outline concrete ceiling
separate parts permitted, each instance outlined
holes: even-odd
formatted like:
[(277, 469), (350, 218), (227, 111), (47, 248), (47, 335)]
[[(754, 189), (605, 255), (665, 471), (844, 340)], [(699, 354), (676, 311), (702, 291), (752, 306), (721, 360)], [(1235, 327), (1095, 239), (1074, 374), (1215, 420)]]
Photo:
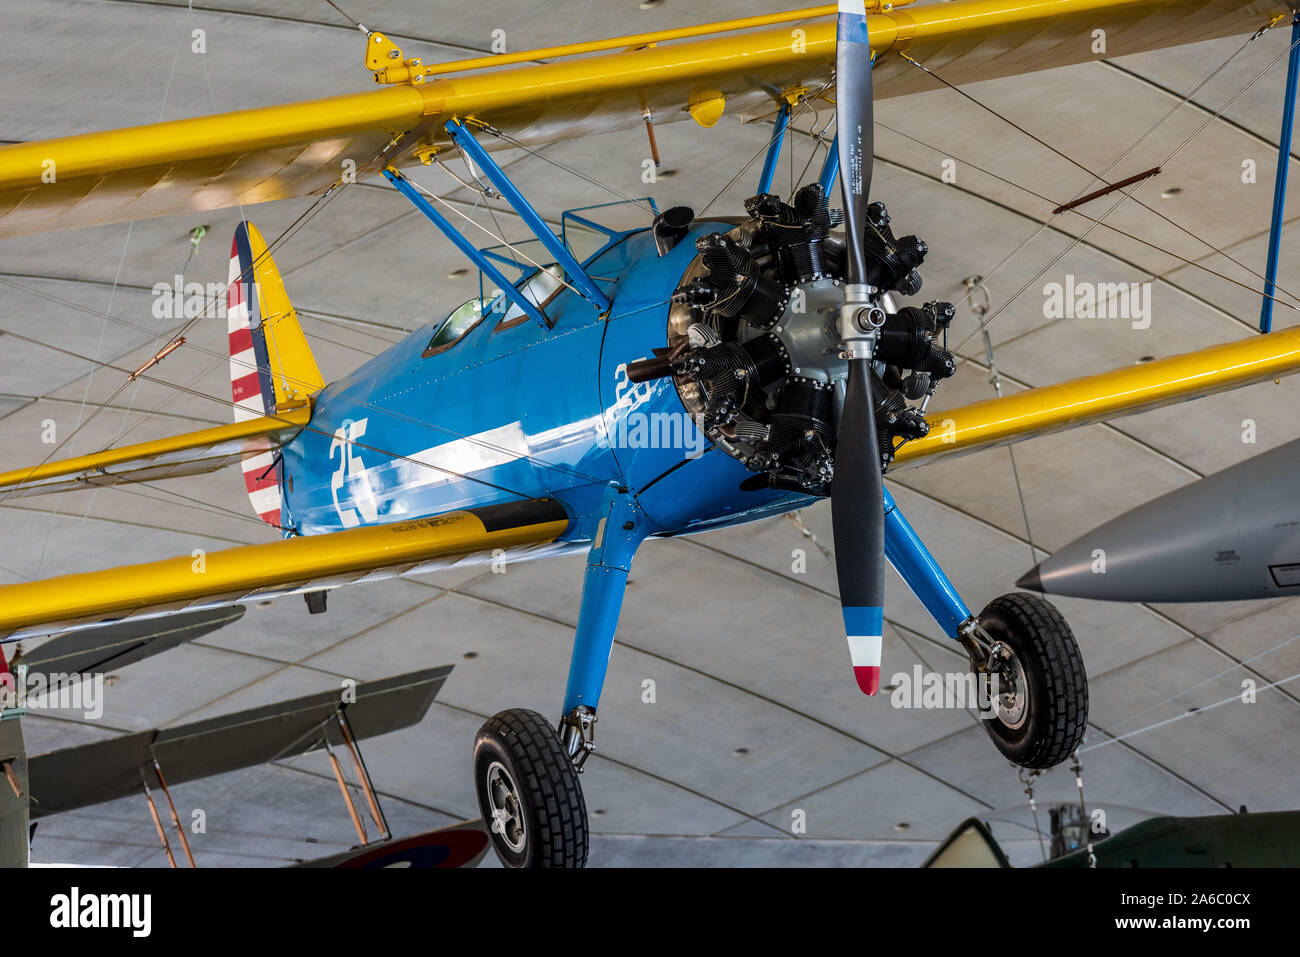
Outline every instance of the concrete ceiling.
[[(598, 753), (582, 778), (595, 834), (591, 864), (917, 864), (967, 815), (985, 816), (1022, 864), (1040, 855), (1022, 785), (968, 712), (903, 710), (859, 695), (846, 669), (833, 566), (792, 521), (784, 518), (686, 540), (650, 542), (637, 559), (602, 705)], [(1253, 285), (1264, 261), (1284, 65), (1231, 99), (1287, 47), (1281, 28), (1255, 42), (1117, 166), (1116, 176), (1152, 166), (1197, 134), (1139, 195), (1159, 214), (1128, 203), (1107, 221), (1150, 246), (1109, 229), (1062, 217), (1040, 230), (1052, 207), (1083, 189), (1087, 174), (946, 89), (881, 103), (873, 196), (888, 203), (896, 228), (929, 242), (923, 298), (961, 299), (964, 276), (985, 274), (997, 317), (990, 330), (1005, 390), (1038, 385), (1249, 335), (1259, 298), (1207, 270)], [(366, 758), (399, 834), (476, 815), (468, 751), (481, 720), (506, 706), (557, 711), (578, 604), (581, 558), (337, 591), (325, 616), (311, 619), (298, 599), (253, 608), (237, 625), (116, 674), (101, 721), (45, 712), (25, 722), (32, 752), (254, 706), (336, 685), (449, 662), (457, 667), (422, 725), (367, 743)], [(1092, 725), (1082, 756), (1087, 799), (1119, 827), (1151, 815), (1293, 808), (1300, 705), (1293, 688), (1189, 717), (1187, 712), (1300, 671), (1296, 601), (1148, 607), (1061, 600), (1091, 675)], [(367, 89), (360, 36), (322, 0), (179, 2), (156, 0), (0, 0), (1, 140), (20, 141)], [(897, 500), (972, 605), (983, 606), (1045, 552), (1151, 497), (1294, 438), (1300, 380), (1284, 380), (1017, 446), (1023, 513), (1005, 448), (900, 473), (890, 481)], [(327, 378), (334, 378), (478, 291), (447, 243), (390, 190), (364, 182), (343, 192), (276, 254)], [(181, 270), (192, 226), (211, 227), (185, 275), (220, 283), (239, 209), (0, 241), (0, 273), (59, 301), (0, 286), (0, 327), (133, 367), (166, 341), (167, 324), (152, 317), (150, 288)], [(0, 352), (0, 460), (13, 467), (43, 459), (42, 423), (53, 418), (63, 436), (93, 414), (67, 450), (73, 453), (227, 421), (224, 329), (200, 324), (193, 343), (168, 359), (161, 375), (185, 391), (140, 382), (122, 391), (121, 376), (7, 337)], [(237, 472), (151, 486), (6, 502), (0, 580), (12, 582), (275, 537), (250, 511)], [(1090, 168), (1104, 169), (1241, 45), (1241, 38), (974, 85), (967, 92)], [(751, 2), (585, 2), (347, 0), (343, 9), (431, 63), (486, 52), (496, 28), (513, 50), (751, 14)], [(274, 865), (348, 846), (355, 839), (327, 765), (318, 754), (175, 789), (179, 806), (206, 810), (209, 832), (194, 841), (200, 864)], [(659, 128), (660, 151), (674, 175), (643, 185), (641, 131), (558, 144), (547, 153), (620, 190), (701, 208), (766, 142), (769, 127), (726, 119), (707, 134), (688, 122)], [(155, 866), (164, 863), (144, 802), (134, 798), (42, 821), (33, 849), (34, 860)], [(1144, 330), (1120, 320), (1044, 319), (1042, 285), (1069, 274), (1088, 281), (1152, 283), (1152, 323)], [(889, 587), (885, 672), (961, 668), (962, 660), (896, 578)], [(503, 156), (547, 214), (609, 198), (533, 156)], [(991, 395), (981, 339), (937, 398), (940, 408)], [(310, 203), (293, 201), (242, 210), (270, 237), (288, 226)], [(1060, 767), (1037, 782), (1038, 805), (1078, 799), (1072, 773)], [(413, 176), (473, 210), (475, 197), (435, 170)], [(516, 241), (526, 235), (510, 214), (478, 207), (474, 217)], [(1283, 244), (1281, 285), (1299, 284), (1300, 241)], [(734, 213), (753, 188), (752, 169), (713, 206)], [(801, 521), (829, 549), (829, 510), (807, 509)], [(975, 328), (974, 313), (958, 307), (957, 342)], [(192, 29), (206, 30), (207, 54), (189, 53)], [(807, 834), (789, 833), (794, 808), (807, 812)], [(793, 174), (802, 169), (811, 141), (797, 138)], [(657, 704), (641, 703), (643, 679), (656, 680)], [(790, 571), (796, 548), (808, 550), (807, 572)], [(1246, 418), (1257, 422), (1257, 445), (1240, 440)], [(947, 158), (957, 160), (955, 184), (940, 179)], [(1257, 182), (1242, 183), (1243, 161), (1254, 160)], [(1275, 325), (1294, 325), (1296, 312), (1279, 308)]]

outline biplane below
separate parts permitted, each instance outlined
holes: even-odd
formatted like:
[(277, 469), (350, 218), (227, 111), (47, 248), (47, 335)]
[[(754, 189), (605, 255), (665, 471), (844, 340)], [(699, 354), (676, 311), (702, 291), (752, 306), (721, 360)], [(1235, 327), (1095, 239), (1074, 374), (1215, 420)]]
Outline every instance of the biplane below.
[[(422, 64), (381, 33), (366, 31), (366, 65), (382, 90), (0, 148), (0, 236), (317, 195), (323, 203), (349, 183), (340, 168), (388, 180), (480, 269), (484, 292), (333, 383), (323, 381), (267, 242), (249, 222), (235, 231), (226, 294), (234, 424), (0, 474), (0, 498), (191, 475), (239, 463), (254, 512), (283, 533), (282, 541), (209, 553), (200, 572), (190, 556), (0, 587), (0, 628), (5, 640), (298, 593), (319, 610), (329, 588), (461, 564), (586, 553), (587, 565), (568, 682), (558, 723), (519, 708), (487, 720), (474, 743), (473, 775), (496, 852), (507, 865), (582, 866), (588, 857), (588, 822), (578, 774), (594, 747), (598, 704), (633, 555), (644, 540), (734, 526), (830, 499), (844, 623), (856, 682), (869, 695), (879, 687), (885, 561), (890, 563), (997, 694), (997, 714), (984, 724), (999, 751), (1023, 767), (1052, 767), (1073, 752), (1087, 725), (1087, 683), (1076, 641), (1062, 615), (1037, 595), (1005, 594), (974, 614), (882, 486), (882, 473), (1271, 379), (1300, 369), (1300, 329), (1290, 329), (940, 412), (928, 403), (956, 363), (946, 345), (951, 303), (899, 304), (918, 293), (925, 243), (895, 233), (884, 204), (870, 201), (873, 99), (933, 88), (935, 70), (954, 85), (1095, 59), (1093, 31), (1106, 30), (1108, 57), (1259, 31), (1291, 17), (1284, 3), (1252, 0), (970, 0), (925, 6), (847, 1), (696, 27), (450, 63)], [(593, 251), (555, 233), (494, 158), (496, 151), (675, 121), (712, 127), (725, 112), (773, 118), (773, 133), (752, 199), (729, 215), (698, 215), (687, 205), (648, 210), (636, 229), (602, 227), (590, 208), (562, 218), (602, 237)], [(479, 249), (402, 169), (463, 154), (532, 230), (543, 253), (513, 282), (501, 269), (519, 258)], [(772, 174), (793, 111), (833, 101), (839, 134), (823, 168), (783, 199), (772, 191)], [(167, 353), (187, 346), (181, 333), (143, 369), (119, 371), (154, 382)]]
[[(163, 619), (133, 619), (61, 635), (15, 657), (12, 670), (0, 656), (0, 867), (27, 866), (31, 842), (44, 818), (142, 793), (158, 839), (157, 847), (174, 869), (179, 861), (198, 866), (187, 831), (207, 833), (178, 811), (172, 787), (314, 752), (325, 752), (357, 836), (356, 846), (313, 859), (294, 858), (292, 866), (362, 868), (475, 866), (490, 846), (482, 821), (465, 821), (416, 834), (394, 836), (361, 751), (361, 741), (412, 726), (423, 720), (453, 667), (442, 666), (343, 687), (163, 729), (139, 730), (30, 756), (25, 749), (21, 724), (28, 705), (86, 710), (93, 684), (107, 666), (115, 671), (238, 621), (244, 608), (235, 606), (186, 612)], [(349, 782), (344, 770), (350, 756), (356, 782)]]

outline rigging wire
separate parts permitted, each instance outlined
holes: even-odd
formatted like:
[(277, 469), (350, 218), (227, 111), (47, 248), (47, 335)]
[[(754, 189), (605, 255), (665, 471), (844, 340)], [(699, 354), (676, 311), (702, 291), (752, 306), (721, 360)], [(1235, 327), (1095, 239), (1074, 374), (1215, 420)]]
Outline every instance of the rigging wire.
[[(97, 312), (70, 300), (34, 289), (0, 275), (0, 283), (6, 284), (28, 293), (60, 304), (75, 310), (111, 321), (142, 332), (153, 332), (151, 330), (125, 319)], [(359, 405), (377, 413), (399, 418), (439, 431), (460, 439), (464, 439), (492, 451), (501, 452), (508, 451), (474, 436), (464, 435), (446, 427), (400, 414), (369, 402), (360, 402)], [(535, 465), (555, 471), (572, 478), (577, 478), (597, 484), (605, 484), (606, 481), (567, 466), (560, 466), (531, 455), (525, 457)], [(220, 352), (194, 344), (191, 351), (209, 355), (220, 361), (236, 361), (225, 352)], [(47, 462), (55, 455), (74, 437), (79, 429), (68, 436), (58, 445), (40, 462), (33, 469), (38, 468)], [(173, 335), (173, 341), (187, 330), (212, 307), (210, 303), (199, 315), (185, 324), (180, 331)], [(120, 385), (107, 401), (111, 402), (131, 384), (129, 379)], [(492, 236), (491, 232), (478, 224), (453, 207), (447, 206), (455, 212)], [(624, 315), (633, 315), (650, 308), (665, 304), (666, 303), (654, 303)], [(283, 376), (286, 382), (304, 386), (309, 384), (287, 376)], [(257, 364), (245, 362), (242, 364), (251, 371), (257, 371)], [(0, 505), (7, 499), (7, 493), (0, 493)], [(429, 192), (431, 197), (447, 205), (445, 201)], [(309, 221), (301, 218), (299, 229)], [(288, 237), (284, 234), (273, 245), (278, 245), (281, 240)], [(420, 184), (416, 183), (417, 188), (428, 193)], [(147, 377), (141, 377), (151, 381), (160, 381)], [(566, 287), (574, 288), (565, 282)], [(500, 238), (493, 235), (494, 240)], [(268, 255), (272, 247), (268, 247)], [(229, 404), (234, 404), (232, 399)]]
[[(697, 218), (702, 218), (713, 205), (774, 145), (781, 134), (774, 121), (773, 133), (768, 140), (713, 197), (697, 214)], [(786, 122), (787, 128), (811, 109), (813, 102), (824, 95), (834, 83), (834, 76), (815, 92), (801, 97), (797, 110), (792, 110)]]
[[(964, 98), (1011, 126), (1019, 132), (1092, 177), (1094, 181), (1110, 186), (1104, 177), (1126, 156), (1136, 147), (1137, 143), (1133, 144), (1118, 158), (1110, 163), (1102, 173), (1095, 172), (1063, 151), (1055, 147), (1014, 121), (938, 75), (903, 51), (900, 56)], [(1135, 197), (1134, 190), (1128, 194), (1134, 203), (1259, 279), (1264, 280), (1262, 275), (1226, 252), (1175, 221), (1170, 217)], [(1190, 142), (1190, 138), (1158, 166), (1162, 168), (1169, 162)], [(1157, 125), (1140, 139), (1138, 144), (1153, 133), (1172, 114), (1168, 113)], [(1245, 49), (1256, 37), (1251, 37), (1233, 55)], [(1287, 290), (1281, 289), (1293, 300), (1300, 301), (1299, 297)], [(1090, 181), (1075, 198), (1079, 198), (1092, 185)], [(1264, 73), (1275, 63), (1279, 56), (1266, 67)], [(1212, 119), (1205, 122), (1201, 129), (1210, 123)]]
[[(297, 309), (298, 316), (346, 331), (351, 331), (376, 340), (389, 348), (405, 338), (404, 330), (400, 330), (395, 327), (350, 317), (327, 315), (313, 310)], [(373, 330), (375, 328), (390, 329), (394, 332), (401, 334), (396, 340)]]
[[(1007, 449), (1016, 490), (1025, 527), (1027, 544), (1031, 554), (1031, 563), (1038, 562), (1026, 501), (1020, 476), (1014, 446), (1009, 445)], [(983, 334), (985, 350), (989, 371), (988, 381), (1000, 399), (1003, 394), (1000, 373), (996, 365), (993, 342), (986, 328)], [(972, 310), (980, 319), (989, 310), (990, 300), (987, 286), (980, 277), (971, 276), (965, 281), (971, 289), (978, 285), (982, 293), (983, 301), (977, 305), (971, 305)]]
[[(487, 486), (527, 500), (533, 496), (494, 483), (411, 457), (386, 450), (355, 440), (347, 440), (349, 445), (374, 452), (387, 457), (406, 461)], [(116, 371), (127, 373), (131, 371), (104, 360), (96, 360), (73, 351), (14, 332), (5, 330), (3, 334), (27, 343), (112, 369)], [(142, 374), (138, 379), (175, 389), (184, 393), (216, 402), (234, 408), (236, 404), (233, 399), (223, 399), (194, 389)], [(333, 437), (330, 433), (309, 424), (302, 426), (302, 431), (311, 431), (326, 437)], [(265, 418), (282, 421), (287, 425), (296, 424), (271, 414)], [(12, 490), (0, 495), (0, 505), (12, 494)], [(40, 466), (35, 466), (29, 471), (34, 472)]]
[(1122, 724), (1136, 717), (1186, 694), (1227, 675), (1239, 668), (1244, 667), (1252, 662), (1281, 650), (1300, 639), (1300, 633), (1272, 647), (1233, 664), (1228, 667), (1193, 685), (1163, 699), (1148, 705), (1117, 720), (1114, 725)]
[[(1242, 698), (1241, 693), (1237, 693), (1210, 704), (1189, 709), (1183, 713), (1125, 733), (1109, 737), (1105, 740), (1080, 749), (1079, 753), (1086, 753), (1130, 738), (1218, 708), (1227, 704), (1240, 702)], [(1257, 688), (1256, 692), (1280, 687), (1300, 677), (1300, 671), (1280, 680), (1267, 683)]]
[(586, 182), (641, 207), (653, 215), (655, 211), (653, 206), (645, 199), (632, 196), (581, 171), (560, 162), (540, 151), (529, 147), (519, 140), (490, 125), (479, 123), (476, 127), (505, 142), (509, 145), (545, 162)]
[[(372, 451), (389, 458), (403, 460), (469, 481), (475, 482), (528, 500), (534, 496), (483, 479), (355, 440), (349, 440), (349, 444), (361, 449)], [(125, 373), (132, 371), (108, 361), (95, 359), (75, 351), (8, 330), (0, 330), (1, 334), (102, 367)], [(461, 435), (448, 428), (363, 402), (359, 404), (375, 411), (471, 441), (490, 450), (503, 452), (507, 450), (479, 440), (472, 436)], [(236, 407), (233, 399), (214, 396), (193, 388), (147, 375), (139, 375), (139, 379), (229, 407)], [(605, 480), (541, 460), (529, 455), (519, 456), (538, 466), (550, 469), (597, 484), (610, 484), (612, 480)], [(621, 317), (628, 317), (650, 310), (667, 306), (671, 300), (664, 299), (621, 314)], [(309, 424), (301, 428), (328, 437), (333, 437), (324, 430)], [(0, 494), (0, 506), (12, 494), (12, 490)], [(272, 415), (266, 418), (282, 421), (287, 425), (293, 425), (292, 421)], [(38, 469), (38, 464), (29, 471)]]
[[(504, 238), (505, 231), (490, 204), (483, 204), (487, 211), (498, 234)], [(462, 149), (461, 158), (471, 178), (478, 182), (477, 175), (467, 153)], [(526, 271), (519, 263), (519, 255), (513, 245), (506, 242), (506, 247), (515, 263), (515, 267), (526, 275)], [(535, 306), (538, 306), (540, 311), (540, 302), (536, 301), (536, 297), (530, 295), (528, 289), (519, 289), (523, 295), (531, 300)], [(487, 196), (486, 188), (480, 181), (479, 190), (483, 197)], [(533, 262), (534, 266), (540, 270), (540, 264)], [(574, 289), (566, 281), (565, 286)]]
[[(505, 452), (509, 450), (473, 436), (466, 435), (444, 426), (397, 412), (366, 401), (359, 401), (358, 405), (374, 412), (422, 426), (480, 446), (490, 451)], [(50, 300), (96, 317), (104, 315), (71, 301), (24, 286), (0, 276), (0, 284), (7, 284), (33, 295)], [(606, 484), (604, 480), (569, 467), (557, 465), (530, 455), (526, 459), (537, 466), (597, 484)], [(43, 347), (51, 348), (93, 364), (100, 364), (118, 371), (132, 371), (33, 339), (8, 330), (0, 330), (0, 335), (10, 335)], [(230, 359), (227, 353), (215, 351), (195, 344), (191, 351), (212, 356), (223, 361)], [(40, 462), (32, 468), (33, 472), (44, 464), (75, 435), (75, 431)], [(234, 407), (234, 399), (224, 399), (194, 390), (188, 390), (197, 395)], [(143, 375), (137, 378), (179, 389), (187, 388), (177, 384)], [(664, 300), (621, 315), (631, 315), (667, 304), (670, 300)], [(143, 331), (143, 327), (124, 319), (108, 316), (111, 321)], [(128, 378), (106, 401), (110, 402), (132, 383)], [(4, 502), (10, 493), (0, 492), (0, 505)], [(286, 376), (286, 381), (303, 385), (307, 384)], [(244, 364), (251, 370), (256, 370), (256, 365)]]
[[(1130, 240), (1175, 259), (1182, 263), (1262, 297), (1266, 297), (1283, 307), (1300, 311), (1300, 307), (1259, 290), (1240, 280), (1230, 277), (1207, 266), (1202, 262), (1185, 257), (1156, 243), (1149, 241), (1109, 223), (1104, 223), (1076, 209), (1071, 208), (1070, 212)], [(1060, 203), (1022, 184), (1002, 176), (952, 153), (888, 125), (877, 121), (878, 126), (905, 139), (955, 161), (960, 164), (1045, 202), (1056, 208)], [(1073, 235), (1063, 227), (1050, 226), (1050, 216), (1048, 220), (1036, 220), (1041, 225), (1056, 229), (1067, 235)], [(807, 131), (798, 130), (804, 135), (815, 135)], [(1161, 275), (1154, 278), (1166, 281)], [(1246, 323), (1233, 317), (1235, 321)]]
[[(985, 324), (989, 323), (1017, 299), (1027, 289), (1036, 282), (1061, 259), (1070, 252), (1098, 225), (1102, 225), (1107, 218), (1138, 190), (1150, 180), (1146, 179), (1136, 184), (1129, 193), (1121, 192), (1121, 198), (1069, 244), (1061, 253), (1056, 256), (1010, 298), (989, 316)], [(1284, 55), (1296, 44), (1292, 43), (1287, 49), (1272, 60), (1203, 124), (1177, 147), (1159, 166), (1163, 167), (1224, 112), (1249, 89)], [(1047, 228), (1048, 224), (1044, 223), (1023, 243), (1002, 260), (988, 275), (996, 274), (1015, 256)], [(1262, 29), (1231, 55), (1225, 63), (1229, 62), (1257, 37), (1264, 33)], [(957, 348), (958, 352), (984, 329), (980, 328), (969, 334)], [(1191, 99), (1190, 94), (1167, 113), (1166, 118)], [(969, 301), (969, 294), (964, 301)]]
[[(158, 122), (162, 122), (182, 50), (188, 33), (193, 11), (193, 0), (188, 0), (185, 18), (161, 100)], [(134, 228), (134, 221), (128, 224), (106, 311), (111, 313), (120, 283), (122, 271)], [(74, 434), (104, 411), (105, 405), (98, 405), (87, 418), (85, 411), (94, 377), (93, 368), (87, 378)], [(47, 525), (37, 566), (38, 579), (44, 564), (50, 539), (58, 512), (58, 500), (56, 499)], [(108, 325), (105, 320), (101, 325), (99, 340), (96, 350), (96, 356), (102, 351)], [(192, 244), (190, 257), (186, 261), (187, 266), (198, 246)], [(121, 393), (123, 386), (110, 398), (109, 403)], [(79, 525), (76, 540), (80, 539), (81, 527)], [(155, 342), (159, 333), (154, 333)]]
[(369, 31), (358, 21), (348, 14), (332, 0), (325, 0), (326, 3), (362, 32), (369, 34)]
[[(520, 251), (507, 240), (480, 224), (458, 209), (448, 201), (437, 195), (413, 179), (407, 177), (407, 181), (414, 185), (418, 190), (429, 198), (439, 203), (452, 212), (487, 235), (499, 244), (508, 248), (512, 255), (525, 260), (539, 270), (546, 268)], [(582, 295), (579, 291), (560, 275), (557, 279), (565, 286), (577, 294)], [(492, 216), (494, 223), (501, 229), (490, 207), (486, 207)]]
[[(105, 408), (135, 381), (130, 375), (136, 370), (123, 370), (109, 363), (102, 363), (105, 367), (127, 372), (127, 377), (111, 394), (108, 399), (83, 420), (61, 441), (52, 447), (42, 460), (33, 467), (34, 471), (51, 460)], [(126, 326), (148, 334), (157, 335), (153, 330), (107, 313), (100, 313), (62, 298), (30, 288), (0, 275), (0, 283), (94, 316)], [(288, 226), (253, 264), (254, 267), (275, 248), (309, 221), (319, 210), (345, 184), (341, 179), (313, 203), (311, 207)], [(218, 300), (214, 297), (206, 302), (197, 315), (183, 324), (171, 337), (171, 341), (176, 341), (213, 308)], [(36, 345), (50, 347), (47, 343), (21, 336), (9, 330), (0, 330), (3, 334), (27, 340)], [(61, 352), (95, 365), (102, 362), (65, 349)], [(9, 493), (0, 493), (0, 505), (7, 499)], [(218, 295), (224, 295), (232, 283), (227, 283)], [(160, 381), (147, 376), (138, 376), (149, 381)]]

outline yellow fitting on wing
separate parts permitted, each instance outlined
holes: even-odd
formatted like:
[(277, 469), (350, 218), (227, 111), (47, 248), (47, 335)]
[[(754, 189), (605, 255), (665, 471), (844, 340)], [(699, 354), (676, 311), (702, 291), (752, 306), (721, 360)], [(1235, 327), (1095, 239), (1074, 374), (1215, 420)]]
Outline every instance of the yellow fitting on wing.
[(420, 58), (405, 59), (402, 51), (391, 39), (379, 32), (368, 33), (365, 54), (365, 66), (371, 70), (376, 83), (389, 84), (408, 82), (419, 83), (424, 82), (425, 72)]
[(707, 128), (715, 125), (725, 110), (726, 100), (724, 95), (716, 89), (709, 89), (692, 92), (689, 99), (688, 107), (691, 117), (701, 126)]

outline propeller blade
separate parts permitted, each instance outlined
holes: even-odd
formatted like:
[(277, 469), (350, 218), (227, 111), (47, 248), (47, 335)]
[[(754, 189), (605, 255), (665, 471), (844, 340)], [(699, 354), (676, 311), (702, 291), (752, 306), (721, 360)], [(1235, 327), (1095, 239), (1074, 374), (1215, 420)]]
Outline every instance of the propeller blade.
[(838, 428), (831, 501), (837, 572), (844, 621), (855, 677), (862, 692), (872, 696), (879, 690), (883, 620), (884, 578), (884, 524), (881, 462), (871, 394), (871, 359), (875, 338), (874, 322), (883, 321), (883, 313), (871, 305), (867, 286), (863, 242), (873, 157), (873, 114), (870, 48), (863, 0), (840, 0), (837, 27), (837, 83), (836, 110), (846, 238), (846, 294), (838, 329), (850, 358), (845, 398)]
[(866, 211), (871, 180), (874, 145), (872, 67), (864, 0), (839, 0), (836, 58), (836, 115), (841, 188), (843, 193), (844, 221), (847, 242), (846, 277), (849, 284), (862, 284), (866, 270), (862, 239), (866, 223)]

